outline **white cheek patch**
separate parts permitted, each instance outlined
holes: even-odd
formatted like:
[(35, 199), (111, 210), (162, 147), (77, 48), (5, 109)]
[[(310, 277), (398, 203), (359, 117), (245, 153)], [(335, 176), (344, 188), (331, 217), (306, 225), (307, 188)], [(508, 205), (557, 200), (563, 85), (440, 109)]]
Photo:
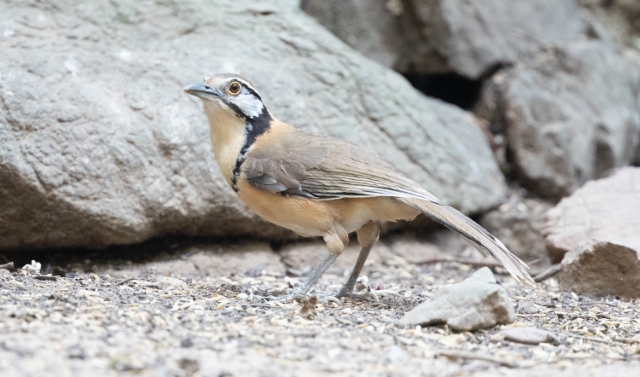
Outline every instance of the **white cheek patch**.
[(251, 118), (257, 117), (263, 113), (264, 107), (261, 101), (252, 95), (248, 94), (240, 94), (232, 99), (233, 104), (237, 106), (245, 115)]

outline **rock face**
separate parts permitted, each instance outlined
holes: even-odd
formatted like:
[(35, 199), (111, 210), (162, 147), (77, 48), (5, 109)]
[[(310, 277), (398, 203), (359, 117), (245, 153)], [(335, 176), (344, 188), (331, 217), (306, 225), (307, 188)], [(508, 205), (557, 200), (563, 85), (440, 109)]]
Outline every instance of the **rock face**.
[(234, 71), (252, 79), (273, 114), (280, 119), (311, 132), (342, 137), (372, 150), (399, 166), (446, 202), (468, 213), (481, 211), (502, 202), (505, 192), (504, 180), (482, 135), (470, 115), (417, 93), (403, 78), (360, 56), (312, 21), (299, 8), (296, 0), (256, 3), (250, 0), (210, 2), (77, 2), (69, 0), (60, 2), (53, 13), (47, 4), (12, 1), (0, 3), (0, 23), (4, 29), (0, 43), (0, 248), (92, 246), (133, 243), (170, 233), (236, 236), (285, 237), (291, 234), (264, 223), (246, 209), (225, 184), (212, 157), (206, 120), (199, 101), (182, 93), (182, 87), (215, 72)]
[(514, 321), (515, 317), (514, 307), (509, 298), (506, 289), (497, 283), (489, 268), (483, 267), (467, 279), (457, 284), (446, 285), (439, 290), (430, 301), (422, 303), (407, 313), (398, 322), (403, 325), (422, 325), (440, 323), (445, 323), (455, 330), (466, 331), (486, 328), (501, 324), (506, 324)]
[(543, 232), (545, 236), (547, 249), (551, 258), (555, 262), (559, 262), (567, 252), (572, 251), (581, 244), (592, 239), (612, 241), (617, 244), (627, 246), (635, 250), (640, 250), (640, 174), (640, 168), (627, 167), (619, 170), (611, 177), (587, 183), (568, 198), (563, 199), (556, 207), (548, 211)]
[(550, 263), (546, 250), (544, 238), (542, 232), (546, 213), (552, 206), (547, 202), (536, 199), (521, 199), (514, 195), (514, 199), (489, 212), (481, 218), (480, 224), (504, 243), (510, 251), (526, 262), (537, 261), (535, 265), (529, 267), (541, 267)]
[[(619, 1), (605, 6), (612, 17), (586, 17), (598, 12), (584, 12), (587, 21), (583, 21), (576, 0), (547, 1), (543, 0), (527, 1), (491, 0), (481, 2), (466, 0), (420, 0), (373, 2), (362, 0), (329, 1), (319, 0), (304, 0), (302, 7), (348, 44), (368, 56), (400, 72), (421, 74), (452, 73), (474, 79), (485, 78), (498, 68), (513, 65), (512, 69), (503, 69), (486, 84), (475, 112), (490, 123), (491, 131), (505, 135), (516, 178), (528, 189), (547, 199), (557, 200), (568, 195), (587, 181), (605, 176), (610, 169), (635, 163), (640, 160), (640, 70), (628, 53), (622, 53), (598, 21), (602, 19), (612, 25), (618, 20), (613, 13), (631, 18), (640, 7), (633, 1)], [(588, 8), (605, 7), (600, 0), (580, 0), (581, 5)], [(624, 30), (635, 28), (629, 21)], [(640, 61), (639, 53), (634, 60)]]
[(579, 5), (588, 11), (589, 17), (604, 27), (614, 40), (632, 46), (636, 43), (637, 36), (640, 32), (640, 2), (633, 0), (616, 0), (612, 1), (604, 0), (576, 0)]
[(516, 2), (509, 0), (487, 0), (480, 2), (469, 0), (397, 0), (372, 2), (367, 0), (302, 0), (302, 8), (348, 44), (362, 53), (386, 66), (402, 72), (427, 73), (453, 72), (474, 79), (478, 78), (499, 65), (510, 63), (545, 46), (555, 45), (574, 38), (584, 32), (585, 27), (579, 16), (577, 5), (573, 0), (548, 1), (538, 0)]
[(614, 295), (629, 298), (640, 298), (640, 248), (633, 249), (610, 241), (602, 241), (593, 239), (587, 243), (579, 245), (570, 252), (566, 254), (562, 262), (562, 268), (558, 278), (561, 289), (578, 293), (599, 296)]
[(516, 174), (525, 187), (546, 198), (558, 199), (569, 194), (589, 180), (605, 176), (611, 169), (629, 164), (634, 161), (640, 140), (640, 111), (638, 93), (640, 89), (640, 71), (628, 62), (609, 45), (599, 41), (575, 42), (555, 52), (542, 53), (530, 60), (498, 74), (486, 85), (478, 111), (479, 115), (492, 123), (492, 130), (506, 134)]

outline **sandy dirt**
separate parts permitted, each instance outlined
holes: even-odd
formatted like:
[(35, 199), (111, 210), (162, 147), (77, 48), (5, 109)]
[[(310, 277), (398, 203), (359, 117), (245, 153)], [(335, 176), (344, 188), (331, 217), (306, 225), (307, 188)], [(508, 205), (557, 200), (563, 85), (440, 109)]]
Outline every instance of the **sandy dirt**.
[[(520, 287), (498, 267), (495, 276), (507, 287), (516, 307), (516, 323), (486, 330), (458, 333), (442, 325), (419, 328), (402, 327), (396, 324), (403, 313), (431, 297), (442, 285), (460, 281), (472, 274), (479, 266), (450, 262), (431, 263), (414, 258), (426, 247), (419, 242), (404, 239), (382, 242), (376, 246), (364, 271), (373, 290), (387, 290), (378, 302), (353, 302), (347, 299), (340, 304), (328, 302), (303, 310), (300, 304), (255, 299), (257, 295), (275, 294), (297, 284), (310, 265), (323, 257), (324, 250), (321, 244), (309, 243), (287, 245), (274, 252), (268, 243), (202, 244), (172, 244), (155, 259), (132, 263), (137, 258), (135, 246), (127, 249), (115, 259), (66, 261), (62, 268), (68, 276), (45, 278), (33, 272), (0, 273), (0, 376), (107, 376), (124, 375), (147, 376), (308, 376), (325, 375), (370, 376), (637, 376), (640, 364), (640, 301), (612, 297), (592, 298), (559, 291), (556, 280), (550, 278), (535, 289)], [(500, 329), (527, 325), (540, 327), (556, 334), (560, 344), (524, 345), (503, 340)], [(320, 295), (336, 292), (345, 280), (358, 252), (354, 245), (328, 271), (312, 293)], [(454, 257), (472, 258), (463, 247)]]

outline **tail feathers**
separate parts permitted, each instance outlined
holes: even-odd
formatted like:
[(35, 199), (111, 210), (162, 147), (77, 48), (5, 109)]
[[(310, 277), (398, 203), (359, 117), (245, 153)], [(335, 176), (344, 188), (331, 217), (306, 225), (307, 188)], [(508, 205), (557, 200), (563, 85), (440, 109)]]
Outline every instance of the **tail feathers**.
[(535, 284), (528, 272), (528, 266), (508, 250), (503, 243), (475, 222), (452, 207), (446, 206), (422, 199), (414, 198), (399, 198), (397, 199), (421, 211), (426, 215), (445, 226), (463, 235), (480, 247), (480, 250), (486, 255), (485, 250), (503, 265), (512, 276), (519, 282), (526, 285), (534, 287)]

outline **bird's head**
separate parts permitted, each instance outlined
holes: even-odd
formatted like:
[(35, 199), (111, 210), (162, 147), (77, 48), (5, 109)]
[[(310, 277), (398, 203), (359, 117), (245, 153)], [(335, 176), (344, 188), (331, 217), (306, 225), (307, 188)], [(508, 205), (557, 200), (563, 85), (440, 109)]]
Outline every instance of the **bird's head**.
[(239, 75), (235, 74), (224, 73), (214, 75), (205, 79), (203, 83), (198, 83), (187, 86), (184, 91), (203, 100), (207, 114), (211, 112), (229, 112), (247, 121), (258, 118), (267, 112), (260, 96), (247, 79)]

